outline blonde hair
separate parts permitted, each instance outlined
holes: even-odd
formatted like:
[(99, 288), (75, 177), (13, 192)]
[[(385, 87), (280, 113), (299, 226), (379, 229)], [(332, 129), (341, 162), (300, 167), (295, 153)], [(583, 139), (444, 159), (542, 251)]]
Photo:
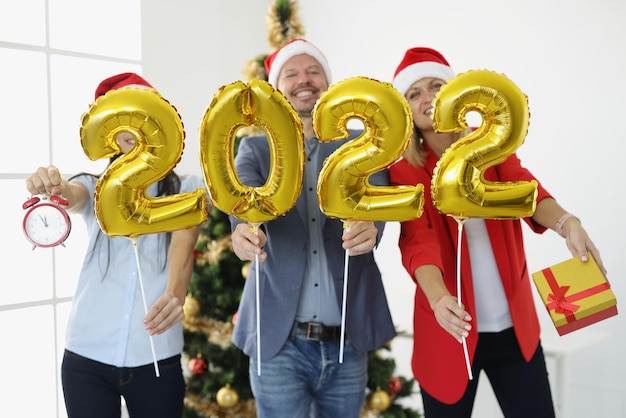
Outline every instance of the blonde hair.
[(411, 165), (415, 166), (419, 166), (423, 167), (425, 165), (426, 159), (427, 154), (423, 146), (423, 140), (417, 127), (414, 127), (413, 131), (409, 139), (409, 144), (403, 154), (403, 156)]
[[(424, 167), (427, 159), (427, 152), (424, 148), (423, 144), (424, 140), (422, 134), (415, 125), (413, 131), (409, 139), (409, 144), (403, 154), (403, 156), (412, 166), (419, 167)], [(457, 140), (473, 131), (469, 128), (461, 132), (454, 134), (456, 140)]]

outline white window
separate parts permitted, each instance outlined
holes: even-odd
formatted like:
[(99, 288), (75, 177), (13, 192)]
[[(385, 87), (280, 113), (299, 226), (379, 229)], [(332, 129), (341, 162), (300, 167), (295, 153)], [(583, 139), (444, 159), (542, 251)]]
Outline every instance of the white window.
[(56, 165), (67, 176), (83, 171), (100, 173), (107, 161), (90, 161), (81, 148), (79, 133), (81, 117), (94, 99), (93, 93), (99, 81), (115, 73), (130, 71), (141, 73), (141, 0), (109, 0), (102, 2), (75, 0), (21, 0), (0, 3), (0, 122), (2, 150), (0, 154), (0, 188), (3, 194), (3, 215), (0, 219), (0, 244), (2, 272), (0, 276), (0, 329), (2, 333), (2, 351), (0, 357), (0, 386), (11, 389), (0, 403), (0, 416), (66, 417), (60, 380), (60, 361), (63, 353), (65, 328), (80, 266), (87, 246), (86, 233), (80, 217), (73, 217), (72, 231), (64, 247), (34, 250), (22, 233), (23, 202), (29, 197), (24, 185), (24, 179), (39, 166)]

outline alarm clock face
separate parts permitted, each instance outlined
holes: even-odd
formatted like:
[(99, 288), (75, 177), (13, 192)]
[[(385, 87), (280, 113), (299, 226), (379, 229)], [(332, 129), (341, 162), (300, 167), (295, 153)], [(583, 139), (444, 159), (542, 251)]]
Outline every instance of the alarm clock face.
[(23, 229), (27, 239), (34, 245), (40, 247), (53, 247), (63, 243), (69, 235), (71, 227), (71, 222), (69, 216), (65, 210), (55, 204), (49, 203), (41, 203), (31, 207), (25, 215), (23, 225)]

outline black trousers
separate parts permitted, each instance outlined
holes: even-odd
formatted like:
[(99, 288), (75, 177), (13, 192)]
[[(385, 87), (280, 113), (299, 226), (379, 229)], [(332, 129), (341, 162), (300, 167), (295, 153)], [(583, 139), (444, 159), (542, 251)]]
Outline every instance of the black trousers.
[(179, 355), (158, 362), (159, 376), (158, 378), (153, 364), (130, 368), (120, 368), (94, 361), (65, 350), (61, 370), (62, 382), (68, 418), (119, 418), (121, 414), (121, 397), (125, 397), (126, 405), (131, 418), (178, 418), (182, 415), (185, 386)]
[(425, 418), (470, 418), (474, 404), (480, 371), (484, 370), (486, 375), (489, 380), (501, 409), (506, 418), (555, 418), (554, 408), (543, 351), (540, 343), (530, 362), (525, 362), (516, 339), (513, 328), (496, 333), (480, 333), (477, 347), (472, 367), (473, 380), (469, 381), (465, 394), (457, 403), (451, 405), (442, 403), (421, 389), (424, 408)]

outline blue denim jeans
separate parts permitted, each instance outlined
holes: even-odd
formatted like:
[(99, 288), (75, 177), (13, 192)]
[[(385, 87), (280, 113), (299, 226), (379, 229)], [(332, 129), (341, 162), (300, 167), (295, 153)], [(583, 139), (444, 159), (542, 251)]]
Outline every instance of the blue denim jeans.
[(66, 350), (64, 356), (61, 371), (65, 401), (68, 417), (110, 418), (121, 416), (121, 396), (125, 398), (129, 415), (134, 418), (176, 418), (182, 416), (185, 387), (179, 355), (158, 362), (160, 376), (156, 378), (156, 373), (153, 364), (130, 368), (115, 367), (89, 359)]
[(261, 372), (259, 377), (256, 357), (250, 358), (250, 380), (257, 407), (258, 418), (360, 418), (368, 376), (367, 371), (367, 352), (356, 353), (346, 339), (344, 346), (343, 362), (339, 363), (340, 342), (322, 342), (310, 341), (299, 335), (290, 337), (279, 353), (272, 359), (261, 361)]

